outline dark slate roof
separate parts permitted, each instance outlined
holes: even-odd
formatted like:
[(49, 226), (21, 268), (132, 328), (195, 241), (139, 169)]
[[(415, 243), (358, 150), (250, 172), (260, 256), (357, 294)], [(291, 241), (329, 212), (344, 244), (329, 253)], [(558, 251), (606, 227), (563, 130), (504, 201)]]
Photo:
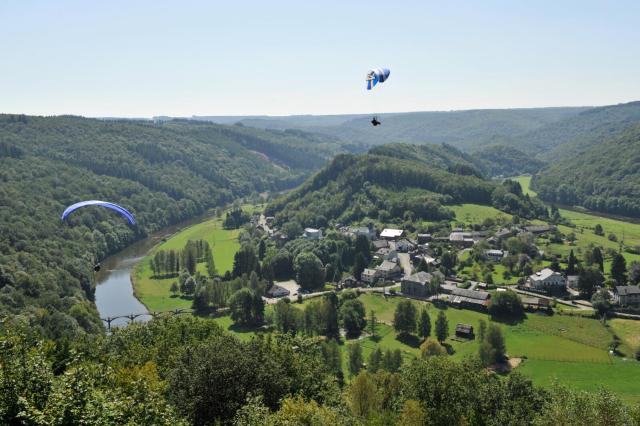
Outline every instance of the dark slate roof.
[(616, 286), (615, 288), (618, 295), (631, 295), (640, 294), (640, 287), (636, 286)]
[(456, 288), (451, 290), (454, 296), (459, 296), (472, 299), (487, 300), (490, 296), (489, 292), (471, 290), (467, 289)]

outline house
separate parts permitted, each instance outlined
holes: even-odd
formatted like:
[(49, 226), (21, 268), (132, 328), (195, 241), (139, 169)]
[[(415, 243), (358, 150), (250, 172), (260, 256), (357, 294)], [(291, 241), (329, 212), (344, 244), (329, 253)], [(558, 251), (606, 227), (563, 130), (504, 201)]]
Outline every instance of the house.
[(425, 255), (419, 255), (415, 256), (413, 260), (414, 260), (415, 264), (418, 265), (424, 260), (425, 264), (429, 266), (438, 266), (440, 262), (435, 258), (427, 254), (423, 254)]
[(548, 225), (529, 225), (523, 227), (523, 230), (530, 233), (535, 234), (541, 234), (553, 231), (556, 229), (554, 226)]
[(314, 228), (305, 228), (303, 236), (304, 238), (313, 239), (318, 239), (322, 238), (322, 230)]
[(361, 281), (365, 283), (370, 285), (376, 282), (379, 277), (380, 279), (380, 274), (377, 269), (373, 269), (365, 268), (361, 275)]
[(375, 253), (374, 257), (379, 258), (377, 259), (390, 260), (397, 259), (397, 251), (390, 248), (382, 248), (378, 250)]
[(474, 339), (474, 337), (473, 326), (466, 324), (458, 323), (456, 326), (455, 332), (456, 336), (463, 338), (470, 339)]
[(635, 307), (640, 306), (640, 288), (637, 286), (615, 286), (613, 294), (613, 300), (621, 306), (623, 307), (628, 306)]
[(502, 258), (508, 255), (508, 252), (506, 252), (502, 250), (488, 249), (490, 250), (485, 250), (484, 254), (487, 259), (494, 262), (499, 262), (503, 259)]
[(376, 250), (376, 251), (382, 248), (389, 248), (389, 241), (385, 240), (376, 240), (372, 241), (372, 243), (374, 250)]
[(563, 292), (566, 286), (566, 279), (559, 273), (545, 267), (544, 269), (530, 276), (527, 281), (527, 286), (534, 291), (545, 292)]
[(356, 287), (358, 283), (358, 281), (352, 276), (348, 276), (341, 280), (340, 284), (342, 288), (349, 288)]
[(470, 290), (469, 289), (453, 288), (449, 300), (452, 306), (461, 307), (465, 307), (471, 309), (481, 310), (483, 311), (487, 309), (489, 303), (490, 293), (484, 291)]
[(421, 271), (402, 279), (401, 284), (401, 292), (405, 295), (420, 297), (427, 297), (433, 294), (429, 286), (434, 276), (433, 274)]
[(514, 236), (516, 234), (515, 230), (507, 229), (508, 228), (503, 228), (499, 230), (498, 229), (494, 235), (496, 239), (501, 240)]
[(406, 239), (402, 239), (396, 242), (395, 243), (395, 249), (396, 251), (405, 253), (411, 251), (415, 249), (415, 245), (408, 240)]
[(400, 267), (397, 263), (388, 260), (384, 260), (380, 265), (375, 268), (378, 273), (380, 278), (387, 280), (393, 279), (399, 276), (402, 271)]
[(368, 227), (366, 226), (360, 226), (358, 227), (346, 227), (345, 235), (356, 237), (360, 235), (364, 235), (370, 240), (376, 239), (376, 232), (372, 225)]
[(417, 235), (417, 240), (418, 244), (425, 244), (431, 241), (432, 239), (432, 235), (430, 234), (423, 233)]
[(579, 276), (577, 275), (568, 275), (566, 278), (567, 286), (570, 288), (574, 289), (578, 289), (579, 287)]
[(275, 284), (271, 286), (271, 288), (266, 292), (267, 297), (272, 298), (276, 298), (288, 296), (290, 295), (290, 291), (287, 289), (281, 286)]
[(474, 242), (472, 235), (472, 233), (468, 232), (452, 232), (449, 236), (448, 241), (453, 245), (464, 247), (469, 247), (473, 246)]
[(389, 240), (394, 240), (400, 237), (404, 234), (404, 230), (389, 228), (384, 228), (380, 235), (381, 238)]

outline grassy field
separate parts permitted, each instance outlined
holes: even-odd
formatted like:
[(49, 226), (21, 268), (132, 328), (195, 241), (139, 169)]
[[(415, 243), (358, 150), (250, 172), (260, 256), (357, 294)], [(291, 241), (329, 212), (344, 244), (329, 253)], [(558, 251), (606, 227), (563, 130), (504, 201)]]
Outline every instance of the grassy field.
[(512, 217), (510, 214), (506, 213), (489, 206), (474, 204), (462, 204), (460, 205), (447, 206), (455, 213), (455, 220), (451, 222), (454, 227), (457, 223), (462, 223), (466, 225), (477, 224), (481, 224), (486, 219), (493, 219), (498, 222), (503, 221), (510, 221)]
[(519, 182), (523, 190), (523, 193), (531, 196), (535, 196), (538, 194), (530, 188), (530, 185), (532, 177), (531, 176), (523, 175), (524, 176), (520, 176), (512, 178), (511, 179), (516, 181)]
[[(189, 240), (203, 239), (209, 242), (213, 253), (216, 268), (221, 274), (232, 269), (233, 265), (233, 258), (240, 246), (238, 240), (239, 230), (225, 230), (222, 226), (222, 219), (214, 218), (182, 230), (157, 246), (141, 261), (137, 264), (132, 274), (135, 296), (151, 311), (162, 311), (180, 308), (191, 308), (191, 298), (175, 297), (170, 293), (170, 286), (177, 279), (173, 278), (161, 279), (153, 279), (149, 259), (159, 250), (178, 250), (183, 248)], [(206, 268), (204, 263), (198, 265), (198, 270), (204, 273)], [(247, 211), (253, 211), (258, 207), (252, 206), (242, 206)]]
[[(508, 354), (513, 357), (522, 357), (526, 359), (519, 371), (533, 379), (536, 384), (548, 387), (556, 377), (560, 383), (580, 389), (592, 390), (604, 386), (618, 393), (628, 401), (640, 401), (640, 363), (631, 360), (625, 361), (608, 355), (608, 346), (613, 338), (612, 333), (597, 320), (577, 316), (529, 314), (523, 322), (513, 325), (499, 324), (505, 337)], [(464, 341), (455, 339), (455, 324), (460, 323), (472, 324), (477, 331), (480, 320), (491, 321), (485, 313), (450, 308), (444, 310), (449, 323), (450, 337), (447, 341), (455, 352), (452, 357), (457, 360), (476, 354), (478, 350), (478, 340)], [(360, 340), (366, 358), (379, 345), (383, 350), (400, 348), (407, 360), (419, 354), (418, 340), (403, 342), (397, 339), (394, 331), (389, 325), (380, 324), (377, 332), (382, 338), (377, 342), (367, 337)], [(395, 308), (402, 298), (385, 298), (376, 294), (366, 294), (360, 296), (368, 312), (373, 309), (380, 320), (391, 324)], [(611, 329), (625, 341), (633, 342), (640, 337), (640, 322), (615, 319), (610, 321)], [(432, 320), (432, 328), (440, 309), (428, 303), (413, 301), (419, 306), (427, 306)]]
[(615, 318), (608, 321), (608, 324), (611, 329), (621, 340), (622, 344), (619, 350), (631, 357), (635, 355), (636, 350), (640, 349), (640, 321), (627, 319)]

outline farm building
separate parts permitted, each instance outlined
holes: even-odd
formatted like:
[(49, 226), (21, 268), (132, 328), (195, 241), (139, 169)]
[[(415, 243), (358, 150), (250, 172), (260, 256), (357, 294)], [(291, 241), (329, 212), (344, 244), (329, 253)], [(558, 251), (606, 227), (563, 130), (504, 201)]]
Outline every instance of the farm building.
[(451, 292), (451, 296), (449, 297), (449, 301), (452, 306), (459, 307), (465, 307), (471, 309), (479, 310), (483, 311), (487, 309), (490, 297), (490, 293), (483, 291), (470, 290), (468, 289), (454, 288)]
[(466, 324), (458, 323), (456, 326), (455, 332), (456, 336), (468, 339), (473, 339), (474, 335), (473, 326)]

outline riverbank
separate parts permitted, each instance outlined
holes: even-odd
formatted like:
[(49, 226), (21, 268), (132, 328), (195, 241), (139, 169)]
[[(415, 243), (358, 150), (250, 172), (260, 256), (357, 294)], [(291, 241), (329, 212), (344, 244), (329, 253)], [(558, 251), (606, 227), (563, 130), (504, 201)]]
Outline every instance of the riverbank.
[[(164, 311), (191, 307), (192, 301), (191, 297), (173, 295), (170, 290), (172, 283), (176, 281), (176, 277), (168, 278), (154, 278), (149, 262), (158, 250), (182, 250), (189, 240), (206, 240), (211, 247), (217, 272), (221, 275), (232, 270), (234, 256), (240, 247), (238, 237), (240, 233), (240, 229), (228, 230), (223, 228), (223, 217), (217, 218), (213, 217), (183, 229), (155, 245), (135, 266), (131, 272), (130, 279), (132, 283), (134, 296), (151, 312)], [(251, 213), (260, 210), (262, 206), (246, 205), (242, 208)], [(199, 272), (206, 273), (204, 263), (197, 265)]]

